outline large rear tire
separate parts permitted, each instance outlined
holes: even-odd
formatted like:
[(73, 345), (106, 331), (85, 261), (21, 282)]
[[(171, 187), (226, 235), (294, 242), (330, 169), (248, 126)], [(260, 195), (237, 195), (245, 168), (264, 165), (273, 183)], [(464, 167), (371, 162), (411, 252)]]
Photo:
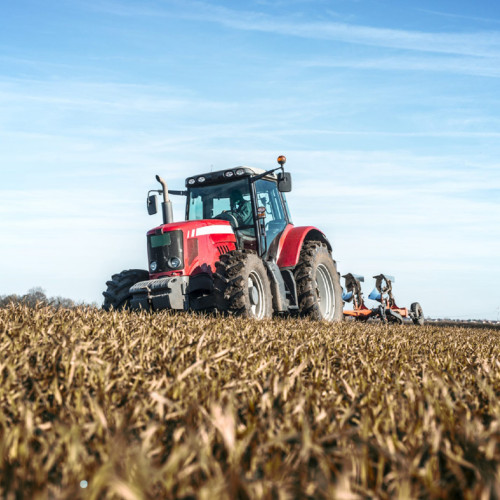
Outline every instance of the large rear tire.
[(306, 241), (303, 245), (297, 265), (294, 272), (297, 288), (299, 307), (299, 313), (303, 316), (307, 316), (313, 319), (338, 322), (343, 320), (343, 309), (342, 292), (339, 275), (336, 268), (336, 264), (325, 244), (318, 241)]
[(129, 270), (125, 270), (118, 274), (113, 275), (111, 279), (106, 282), (107, 290), (103, 292), (105, 299), (102, 308), (107, 311), (112, 309), (117, 310), (129, 309), (130, 305), (130, 300), (132, 296), (129, 291), (130, 287), (139, 282), (144, 281), (149, 279), (149, 275), (148, 271), (136, 269)]
[(231, 315), (257, 319), (271, 318), (273, 313), (272, 302), (272, 296), (269, 278), (264, 263), (255, 253), (246, 251), (234, 250), (221, 256), (220, 260), (215, 264), (216, 270), (214, 277), (214, 287), (218, 309)]

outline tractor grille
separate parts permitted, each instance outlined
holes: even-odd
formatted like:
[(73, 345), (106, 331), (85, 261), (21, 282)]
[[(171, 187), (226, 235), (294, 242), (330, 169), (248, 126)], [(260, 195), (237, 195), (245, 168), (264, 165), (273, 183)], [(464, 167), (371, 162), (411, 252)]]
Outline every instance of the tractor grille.
[[(156, 270), (152, 271), (150, 267), (151, 272), (157, 273), (175, 270), (180, 270), (184, 268), (183, 234), (181, 230), (177, 230), (147, 236), (148, 258), (150, 266), (152, 262), (155, 261), (157, 265)], [(180, 266), (176, 267), (169, 267), (168, 261), (173, 258), (176, 257), (180, 260)]]
[(219, 254), (220, 255), (222, 255), (227, 253), (231, 250), (230, 249), (228, 245), (221, 244), (217, 244), (216, 247)]

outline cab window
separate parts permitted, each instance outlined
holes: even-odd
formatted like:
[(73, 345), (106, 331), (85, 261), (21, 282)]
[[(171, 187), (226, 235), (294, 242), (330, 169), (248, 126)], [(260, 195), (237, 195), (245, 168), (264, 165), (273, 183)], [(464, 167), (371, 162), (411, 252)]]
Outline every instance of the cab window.
[(248, 179), (241, 180), (225, 184), (202, 186), (189, 189), (188, 209), (187, 220), (211, 219), (224, 212), (230, 212), (234, 207), (234, 200), (231, 199), (231, 195), (236, 191), (240, 193), (242, 200), (250, 202), (250, 191)]
[(283, 231), (287, 224), (287, 218), (284, 211), (279, 191), (275, 182), (262, 179), (255, 182), (257, 198), (257, 207), (264, 207), (266, 215), (265, 220), (265, 224), (267, 247), (271, 244), (275, 237), (279, 235)]
[(229, 221), (234, 229), (241, 248), (256, 250), (257, 246), (250, 190), (250, 184), (248, 178), (222, 184), (202, 186), (190, 188), (187, 209), (187, 220), (213, 219), (215, 218)]

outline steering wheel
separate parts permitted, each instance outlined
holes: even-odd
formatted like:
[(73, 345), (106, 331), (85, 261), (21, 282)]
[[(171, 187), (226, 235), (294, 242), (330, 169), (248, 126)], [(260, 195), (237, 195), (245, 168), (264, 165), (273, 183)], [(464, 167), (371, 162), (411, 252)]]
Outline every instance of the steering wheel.
[(223, 211), (223, 212), (213, 217), (213, 219), (217, 219), (222, 220), (229, 221), (231, 225), (235, 228), (236, 228), (240, 225), (242, 221), (241, 221), (240, 217), (237, 216), (240, 214), (236, 214), (233, 212), (227, 211)]

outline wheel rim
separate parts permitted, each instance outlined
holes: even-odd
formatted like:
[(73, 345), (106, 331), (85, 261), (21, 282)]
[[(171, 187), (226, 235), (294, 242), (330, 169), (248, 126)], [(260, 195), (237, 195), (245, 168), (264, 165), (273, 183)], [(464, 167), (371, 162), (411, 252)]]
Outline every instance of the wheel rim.
[(318, 302), (319, 307), (322, 318), (326, 320), (333, 320), (335, 309), (335, 299), (333, 279), (330, 272), (327, 267), (321, 264), (317, 268), (316, 279)]
[(264, 316), (265, 310), (265, 298), (264, 287), (263, 282), (259, 274), (253, 271), (249, 274), (248, 281), (248, 291), (250, 302), (250, 310), (253, 317), (260, 319)]

